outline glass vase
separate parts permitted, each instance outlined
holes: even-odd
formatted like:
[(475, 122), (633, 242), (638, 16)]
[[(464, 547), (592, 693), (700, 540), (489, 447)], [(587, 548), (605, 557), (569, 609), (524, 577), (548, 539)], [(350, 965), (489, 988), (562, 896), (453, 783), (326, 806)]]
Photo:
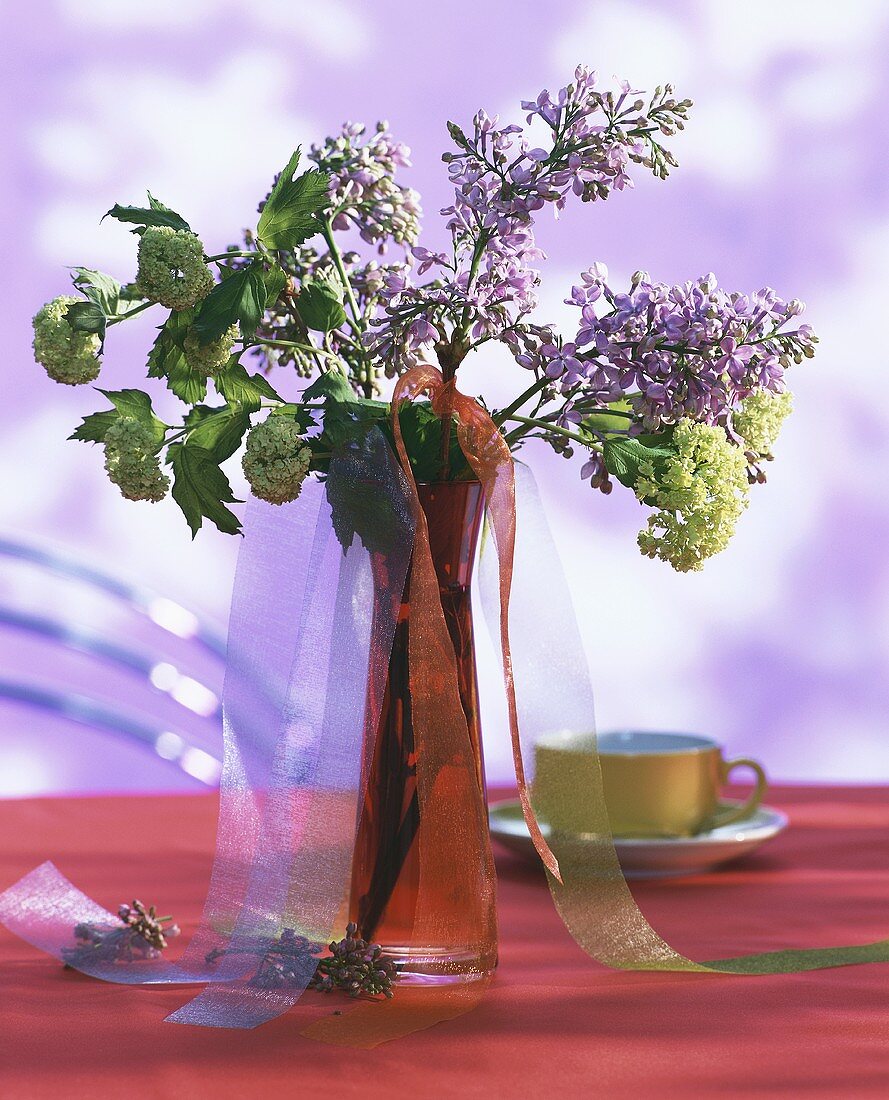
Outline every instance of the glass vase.
[[(415, 928), (424, 830), (417, 790), (415, 740), (409, 681), (408, 646), (411, 631), (410, 578), (408, 574), (388, 667), (387, 680), (376, 738), (365, 749), (366, 792), (360, 818), (352, 874), (350, 916), (366, 941), (380, 943), (399, 968), (401, 980), (428, 983), (469, 981), (488, 975), (497, 964), (497, 939), (494, 889), (479, 882), (483, 869), (469, 862), (437, 877), (443, 881), (424, 881), (425, 904), (445, 909), (440, 924), (449, 931), (435, 942), (416, 942)], [(449, 766), (473, 769), (473, 784), (454, 784), (459, 789), (486, 798), (471, 603), (471, 580), (485, 502), (479, 482), (452, 481), (417, 485), (420, 501), (428, 522), (431, 553), (439, 585), (441, 602), (456, 661), (460, 697), (472, 748), (471, 759), (450, 762)], [(456, 816), (473, 810), (453, 803), (447, 810)], [(437, 797), (447, 797), (448, 783), (436, 784)]]

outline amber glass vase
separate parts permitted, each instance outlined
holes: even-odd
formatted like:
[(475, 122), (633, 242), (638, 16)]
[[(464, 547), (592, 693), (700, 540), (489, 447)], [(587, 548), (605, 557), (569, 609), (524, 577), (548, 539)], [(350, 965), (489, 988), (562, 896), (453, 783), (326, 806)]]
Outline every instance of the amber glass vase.
[[(426, 983), (466, 981), (491, 973), (497, 962), (496, 919), (492, 888), (484, 892), (492, 900), (481, 906), (462, 903), (461, 898), (477, 898), (482, 893), (480, 883), (454, 881), (454, 876), (476, 874), (475, 867), (457, 868), (441, 882), (424, 883), (424, 889), (434, 889), (434, 906), (463, 906), (462, 912), (441, 923), (452, 929), (448, 942), (416, 942), (414, 925), (420, 875), (419, 854), (425, 839), (416, 782), (415, 736), (409, 687), (408, 646), (411, 628), (408, 575), (395, 633), (377, 736), (365, 756), (366, 792), (360, 819), (353, 866), (350, 913), (364, 939), (380, 943), (397, 962), (403, 979)], [(418, 485), (419, 499), (427, 518), (431, 551), (440, 589), (441, 601), (456, 660), (460, 695), (473, 750), (475, 776), (483, 801), (485, 789), (471, 603), (471, 582), (484, 503), (480, 483), (455, 481)], [(462, 806), (452, 805), (447, 811), (461, 815)]]

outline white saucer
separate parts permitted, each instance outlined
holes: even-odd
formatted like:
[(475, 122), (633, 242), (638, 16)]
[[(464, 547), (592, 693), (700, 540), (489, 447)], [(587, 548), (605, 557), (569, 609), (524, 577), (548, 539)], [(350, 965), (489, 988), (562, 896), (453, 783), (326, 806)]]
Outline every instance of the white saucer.
[[(751, 852), (786, 828), (789, 819), (782, 811), (766, 806), (761, 807), (748, 819), (685, 838), (615, 838), (614, 842), (625, 876), (629, 879), (649, 879), (698, 874)], [(489, 808), (491, 835), (503, 845), (523, 855), (537, 857), (523, 818), (520, 804), (516, 799), (492, 803)], [(541, 829), (545, 838), (550, 832), (549, 825), (541, 820)], [(727, 799), (722, 805), (727, 807), (740, 804)]]

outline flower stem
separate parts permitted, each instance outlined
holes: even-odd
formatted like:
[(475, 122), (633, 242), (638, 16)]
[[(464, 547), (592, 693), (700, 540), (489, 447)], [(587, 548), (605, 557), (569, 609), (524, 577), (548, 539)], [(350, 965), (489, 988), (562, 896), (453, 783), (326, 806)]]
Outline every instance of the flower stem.
[(341, 254), (335, 240), (329, 219), (325, 218), (322, 224), (322, 234), (326, 242), (335, 267), (343, 285), (345, 294), (356, 325), (360, 331), (363, 326), (361, 314), (350, 283)]
[(107, 327), (120, 323), (140, 313), (156, 304), (152, 301), (144, 302), (140, 305), (119, 316), (115, 317), (108, 321)]
[[(328, 247), (329, 253), (342, 283), (348, 304), (353, 318), (352, 327), (360, 336), (366, 330), (366, 324), (360, 310), (339, 249), (336, 243), (329, 215), (322, 219), (322, 234)], [(364, 390), (365, 397), (369, 399), (373, 397), (373, 380), (372, 371), (364, 355), (364, 369), (361, 383)]]
[[(466, 290), (468, 294), (471, 290), (477, 274), (480, 261), (491, 234), (482, 228), (475, 242), (468, 275)], [(460, 336), (465, 340), (468, 334), (468, 329), (471, 312), (468, 303), (463, 310), (459, 325)]]
[(495, 411), (492, 418), (498, 426), (507, 420), (513, 418), (513, 414), (523, 405), (546, 386), (549, 381), (545, 376), (536, 381), (509, 405), (504, 409), (500, 411)]
[(180, 438), (186, 434), (190, 430), (189, 427), (185, 426), (176, 431), (170, 436), (165, 439), (162, 446), (166, 446)]
[(345, 372), (344, 366), (340, 357), (332, 352), (319, 348), (314, 345), (280, 339), (262, 338), (253, 342), (256, 344), (274, 347), (297, 349), (316, 356), (320, 356), (333, 361)]
[[(599, 449), (595, 441), (587, 436), (583, 436), (570, 430), (542, 420), (511, 414), (507, 419), (530, 427), (537, 427), (549, 432), (557, 434), (577, 442), (588, 448)], [(518, 439), (527, 433), (523, 431), (518, 432), (514, 431), (505, 436), (507, 443)]]
[(264, 254), (258, 251), (230, 251), (205, 258), (207, 263), (216, 262), (231, 258), (255, 258), (260, 257)]
[(322, 348), (316, 348), (315, 344), (305, 344), (295, 340), (256, 340), (250, 345), (264, 344), (270, 348), (294, 348), (298, 351), (303, 351), (310, 355), (314, 356), (319, 371), (323, 372), (323, 367), (319, 361), (319, 356), (337, 364), (337, 368), (344, 378), (349, 378), (349, 371), (339, 356)]

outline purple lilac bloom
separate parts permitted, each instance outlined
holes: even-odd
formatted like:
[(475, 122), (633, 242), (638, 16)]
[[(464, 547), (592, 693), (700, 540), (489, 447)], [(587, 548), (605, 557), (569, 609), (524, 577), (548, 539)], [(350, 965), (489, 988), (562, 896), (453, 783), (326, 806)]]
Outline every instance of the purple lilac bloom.
[(599, 490), (606, 495), (610, 494), (613, 488), (613, 484), (609, 477), (602, 455), (596, 451), (591, 451), (589, 457), (581, 469), (581, 479), (589, 480), (592, 487)]
[(691, 102), (675, 100), (671, 87), (657, 88), (648, 105), (625, 83), (618, 92), (598, 89), (597, 74), (579, 66), (573, 82), (553, 96), (545, 89), (535, 100), (522, 103), (529, 123), (543, 121), (546, 145), (533, 144), (520, 125), (504, 125), (481, 110), (476, 114), (471, 135), (452, 124), (448, 127), (458, 151), (443, 154), (454, 189), (453, 203), (442, 210), (451, 239), (451, 256), (416, 248), (414, 255), (419, 261), (418, 275), (432, 272), (433, 279), (407, 293), (403, 286), (381, 297), (381, 309), (365, 342), (377, 357), (396, 360), (396, 368), (410, 364), (418, 351), (415, 321), (422, 314), (428, 323), (429, 344), (440, 346), (458, 340), (470, 345), (492, 338), (502, 339), (522, 326), (537, 303), (538, 261), (544, 258), (533, 237), (534, 215), (549, 204), (557, 215), (572, 195), (586, 201), (606, 198), (610, 192), (633, 185), (628, 170), (630, 162), (642, 164), (663, 178), (676, 161), (658, 140), (682, 128)]
[(545, 374), (552, 379), (559, 379), (564, 386), (571, 386), (584, 377), (584, 366), (575, 355), (576, 348), (574, 343), (565, 343), (560, 347), (550, 344), (543, 345), (540, 349), (540, 355), (546, 362)]
[(362, 240), (375, 245), (382, 255), (391, 241), (409, 248), (417, 241), (421, 212), (418, 192), (397, 184), (394, 179), (397, 169), (411, 165), (409, 148), (392, 137), (386, 122), (379, 122), (371, 135), (366, 137), (366, 126), (347, 121), (338, 136), (329, 138), (320, 146), (312, 146), (308, 158), (331, 176), (332, 226), (336, 231), (356, 227)]
[[(601, 267), (585, 273), (580, 284), (573, 286), (568, 300), (582, 310), (575, 342), (560, 349), (541, 347), (542, 363), (528, 364), (556, 382), (577, 407), (597, 408), (625, 398), (647, 431), (690, 417), (709, 424), (724, 421), (726, 413), (757, 388), (782, 392), (784, 372), (791, 362), (812, 356), (817, 338), (806, 324), (790, 330), (785, 326), (803, 311), (802, 302), (784, 302), (769, 287), (748, 296), (723, 290), (712, 273), (691, 282), (672, 286), (652, 282), (646, 272), (636, 273), (628, 293), (615, 293), (604, 280)], [(566, 361), (565, 347), (572, 347), (571, 362)]]

